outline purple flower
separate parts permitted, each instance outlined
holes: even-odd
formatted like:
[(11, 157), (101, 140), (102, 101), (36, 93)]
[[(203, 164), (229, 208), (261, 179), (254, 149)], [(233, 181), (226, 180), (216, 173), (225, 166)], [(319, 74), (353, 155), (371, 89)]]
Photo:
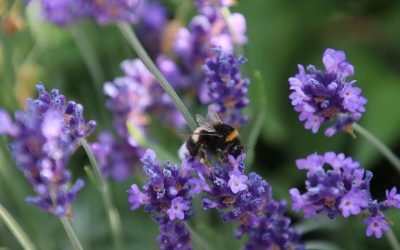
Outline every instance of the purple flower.
[(230, 176), (228, 183), (229, 186), (231, 190), (234, 194), (238, 193), (238, 192), (246, 190), (247, 188), (246, 181), (247, 183), (248, 178), (247, 176), (240, 173), (240, 171), (235, 170), (231, 172), (229, 176)]
[(191, 242), (189, 231), (186, 227), (182, 222), (178, 222), (166, 221), (164, 224), (160, 224), (159, 228), (160, 234), (157, 238), (161, 250), (170, 250), (174, 249), (183, 250), (189, 250), (193, 249)]
[(239, 222), (239, 226), (236, 231), (235, 236), (239, 238), (246, 234), (249, 238), (245, 245), (244, 249), (254, 249), (279, 247), (281, 249), (304, 249), (303, 245), (298, 243), (300, 238), (299, 233), (290, 227), (290, 219), (284, 216), (285, 207), (285, 203), (273, 200), (270, 187), (268, 183), (255, 173), (250, 173), (247, 177), (244, 173), (243, 155), (239, 155), (236, 159), (228, 155), (228, 163), (216, 163), (211, 169), (201, 164), (196, 160), (192, 159), (189, 163), (196, 172), (204, 175), (209, 187), (205, 192), (207, 196), (202, 197), (203, 207), (205, 209), (217, 208), (221, 212), (221, 217), (224, 222), (233, 221)]
[(203, 70), (206, 77), (203, 84), (207, 86), (209, 95), (202, 99), (214, 106), (216, 110), (222, 117), (225, 123), (237, 125), (244, 124), (248, 118), (240, 114), (240, 111), (249, 104), (249, 100), (247, 97), (248, 86), (250, 82), (249, 79), (245, 79), (241, 77), (240, 67), (246, 60), (242, 57), (235, 58), (234, 54), (225, 54), (218, 48), (216, 48), (213, 54), (207, 58), (203, 66)]
[(128, 191), (128, 192), (130, 195), (128, 199), (128, 200), (131, 204), (131, 210), (135, 210), (141, 206), (141, 205), (148, 204), (149, 200), (149, 197), (145, 194), (140, 191), (136, 184), (133, 184), (129, 190)]
[(71, 177), (70, 172), (65, 167), (71, 155), (80, 144), (80, 139), (89, 135), (94, 129), (97, 124), (93, 121), (85, 122), (83, 116), (83, 106), (72, 101), (66, 102), (65, 97), (60, 94), (58, 90), (54, 89), (47, 93), (42, 84), (38, 84), (39, 97), (36, 100), (28, 99), (27, 110), (15, 112), (15, 128), (14, 133), (11, 133), (12, 141), (10, 145), (10, 149), (15, 160), (18, 166), (24, 173), (33, 186), (36, 196), (26, 198), (27, 202), (35, 205), (45, 211), (50, 212), (58, 216), (71, 215), (70, 205), (75, 200), (76, 194), (84, 185), (83, 180), (77, 180), (71, 188), (68, 187)]
[(337, 131), (345, 130), (352, 133), (351, 124), (361, 119), (361, 113), (365, 111), (365, 106), (367, 99), (361, 95), (361, 89), (353, 86), (355, 81), (346, 82), (346, 78), (354, 74), (354, 68), (347, 60), (344, 52), (331, 49), (326, 49), (322, 59), (325, 67), (325, 71), (317, 70), (315, 66), (311, 65), (307, 67), (307, 74), (303, 65), (298, 65), (299, 73), (289, 79), (291, 93), (289, 97), (296, 112), (300, 113), (299, 116), (300, 121), (305, 121), (305, 129), (310, 129), (313, 133), (317, 132), (322, 124), (332, 122), (334, 123), (325, 132), (325, 136), (333, 136)]
[(160, 54), (161, 51), (162, 41), (168, 20), (168, 14), (165, 6), (159, 3), (143, 2), (138, 10), (139, 19), (138, 30), (138, 35), (143, 45), (151, 56), (155, 57)]
[(307, 169), (306, 192), (302, 195), (296, 187), (289, 190), (292, 201), (292, 209), (297, 212), (303, 209), (305, 218), (314, 217), (321, 213), (325, 213), (330, 218), (340, 215), (346, 218), (352, 215), (360, 216), (363, 215), (369, 216), (363, 221), (368, 225), (367, 236), (375, 235), (375, 237), (380, 238), (383, 232), (388, 230), (388, 225), (384, 219), (383, 212), (391, 207), (398, 208), (400, 198), (395, 187), (390, 192), (386, 191), (387, 200), (378, 203), (378, 202), (372, 199), (369, 188), (372, 177), (372, 173), (361, 168), (359, 163), (354, 161), (343, 154), (336, 154), (332, 152), (328, 152), (323, 155), (313, 154), (304, 159), (297, 160), (296, 162), (298, 169)]
[[(90, 17), (94, 18), (99, 24), (103, 25), (107, 24), (111, 22), (124, 22), (133, 23), (137, 22), (138, 16), (137, 12), (142, 0), (89, 0), (88, 4), (90, 9)], [(83, 1), (88, 1), (86, 0), (80, 0)]]
[(189, 169), (182, 167), (180, 171), (177, 165), (167, 162), (162, 165), (156, 162), (156, 155), (154, 151), (148, 149), (143, 156), (141, 160), (144, 165), (143, 169), (148, 178), (148, 182), (142, 188), (141, 192), (136, 185), (132, 185), (128, 191), (130, 195), (128, 200), (131, 204), (131, 210), (137, 209), (140, 205), (144, 205), (145, 212), (150, 213), (152, 217), (160, 226), (160, 235), (157, 239), (160, 245), (161, 249), (191, 249), (190, 237), (184, 225), (180, 221), (188, 219), (194, 215), (192, 207), (192, 201), (193, 195), (197, 192), (192, 192), (191, 189), (196, 188), (191, 180), (196, 179)]
[(386, 232), (390, 230), (389, 225), (386, 220), (384, 216), (376, 216), (372, 217), (369, 217), (364, 220), (364, 223), (368, 225), (366, 232), (367, 237), (368, 236), (372, 236), (373, 235), (377, 238), (381, 238), (384, 232)]
[(203, 8), (207, 6), (211, 6), (226, 7), (230, 7), (235, 4), (235, 0), (215, 0), (217, 1), (211, 0), (196, 0), (196, 5), (201, 8)]
[(73, 1), (67, 0), (41, 0), (40, 2), (41, 6), (41, 10), (43, 15), (46, 20), (55, 24), (59, 26), (65, 26), (78, 21), (85, 16), (89, 14), (88, 5), (82, 0)]
[(7, 134), (12, 135), (10, 136), (15, 136), (18, 132), (16, 127), (13, 123), (8, 113), (4, 110), (0, 108), (0, 135)]
[(386, 205), (390, 207), (394, 207), (400, 209), (400, 194), (397, 193), (397, 189), (398, 188), (394, 187), (389, 191), (390, 190), (386, 190), (386, 196), (387, 200), (386, 201)]
[[(211, 1), (198, 1), (198, 10), (199, 14), (193, 17), (188, 26), (188, 28), (181, 28), (178, 32), (174, 44), (174, 51), (179, 57), (183, 59), (185, 68), (193, 72), (200, 69), (201, 66), (211, 51), (213, 47), (221, 47), (222, 51), (228, 53), (232, 53), (234, 48), (234, 44), (244, 45), (247, 41), (246, 33), (246, 24), (245, 19), (242, 14), (236, 13), (232, 14), (231, 19), (232, 26), (235, 30), (235, 37), (232, 36), (222, 15), (218, 4), (211, 4)], [(227, 6), (230, 1), (219, 1)], [(195, 80), (198, 76), (194, 76)]]
[(143, 154), (143, 149), (137, 146), (133, 146), (125, 140), (121, 139), (117, 141), (110, 133), (106, 132), (102, 132), (98, 138), (98, 142), (93, 143), (91, 146), (92, 150), (98, 161), (104, 176), (111, 176), (114, 180), (118, 181), (123, 181), (132, 176), (133, 171), (136, 169), (140, 159)]
[(365, 190), (360, 190), (362, 191), (351, 191), (345, 195), (343, 197), (340, 202), (339, 207), (340, 211), (341, 210), (342, 214), (345, 218), (349, 217), (351, 215), (359, 215), (361, 212), (363, 208), (367, 207), (369, 203), (368, 201), (369, 195)]
[(134, 23), (137, 21), (138, 16), (137, 12), (141, 2), (141, 0), (73, 0), (75, 1), (67, 0), (37, 0), (40, 4), (42, 14), (46, 20), (60, 26), (65, 26), (73, 23), (79, 21), (84, 18), (92, 18), (102, 25), (112, 22), (116, 22), (120, 21)]
[(169, 218), (171, 221), (177, 218), (181, 220), (185, 219), (184, 218), (184, 211), (186, 211), (190, 209), (190, 207), (183, 202), (183, 197), (176, 197), (171, 201), (171, 205), (169, 209), (167, 211)]
[[(133, 60), (126, 60), (121, 63), (121, 67), (125, 74), (126, 81), (123, 85), (135, 91), (140, 90), (142, 93), (136, 98), (130, 101), (135, 108), (135, 102), (148, 113), (153, 113), (161, 120), (178, 127), (182, 127), (186, 124), (183, 118), (172, 103), (172, 101), (157, 82), (153, 76), (139, 59), (135, 59)], [(180, 79), (177, 79), (180, 74), (177, 67), (174, 67), (173, 62), (161, 56), (157, 61), (161, 65), (158, 65), (161, 70), (167, 70), (164, 73), (175, 81), (175, 83), (179, 84)], [(167, 67), (166, 64), (170, 64)], [(116, 97), (120, 97), (117, 94)]]
[[(305, 159), (301, 159), (296, 161), (298, 169), (304, 169), (308, 171), (307, 176), (306, 188), (307, 192), (301, 196), (299, 191), (294, 188), (289, 191), (291, 195), (294, 210), (297, 211), (303, 209), (306, 217), (313, 217), (323, 212), (332, 218), (338, 214), (342, 214), (345, 218), (351, 214), (356, 215), (360, 214), (362, 210), (368, 208), (370, 198), (369, 187), (369, 183), (373, 173), (367, 171), (364, 178), (364, 170), (360, 169), (359, 164), (354, 164), (351, 158), (345, 158), (343, 154), (336, 154), (332, 152), (328, 152), (323, 156), (319, 155), (315, 153), (309, 156)], [(330, 164), (332, 169), (324, 170), (324, 164)], [(331, 165), (333, 163), (340, 162), (341, 165), (335, 164)], [(334, 160), (336, 159), (342, 159), (342, 161)], [(356, 169), (354, 165), (358, 166)]]

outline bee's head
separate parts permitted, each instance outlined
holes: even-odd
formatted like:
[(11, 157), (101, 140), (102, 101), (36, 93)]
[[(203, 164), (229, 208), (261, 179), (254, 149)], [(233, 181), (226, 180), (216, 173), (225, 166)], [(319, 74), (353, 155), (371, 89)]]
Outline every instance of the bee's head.
[(244, 148), (243, 147), (240, 143), (235, 143), (233, 144), (232, 144), (228, 151), (228, 155), (229, 154), (235, 157), (236, 158), (242, 153)]

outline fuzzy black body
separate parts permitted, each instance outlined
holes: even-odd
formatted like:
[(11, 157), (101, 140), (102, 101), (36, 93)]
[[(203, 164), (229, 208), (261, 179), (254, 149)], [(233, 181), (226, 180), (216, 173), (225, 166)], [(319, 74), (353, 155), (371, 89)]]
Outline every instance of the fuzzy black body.
[(215, 129), (215, 132), (209, 132), (205, 130), (200, 127), (196, 129), (193, 135), (187, 140), (186, 145), (188, 151), (190, 155), (194, 157), (201, 154), (200, 158), (203, 158), (202, 154), (208, 153), (208, 152), (214, 155), (217, 155), (225, 159), (227, 154), (237, 157), (241, 153), (243, 148), (240, 143), (237, 130), (231, 126), (226, 124), (216, 124), (212, 127)]

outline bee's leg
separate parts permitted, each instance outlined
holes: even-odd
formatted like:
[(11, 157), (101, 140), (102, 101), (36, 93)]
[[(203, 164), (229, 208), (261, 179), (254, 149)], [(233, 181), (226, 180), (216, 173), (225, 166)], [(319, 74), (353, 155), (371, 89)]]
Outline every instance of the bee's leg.
[(219, 158), (222, 162), (226, 163), (227, 161), (227, 156), (226, 158), (227, 152), (220, 149), (218, 149), (217, 152)]
[(211, 168), (211, 165), (207, 158), (207, 151), (206, 147), (202, 145), (203, 146), (200, 146), (199, 150), (199, 154), (200, 162), (207, 166), (207, 167)]

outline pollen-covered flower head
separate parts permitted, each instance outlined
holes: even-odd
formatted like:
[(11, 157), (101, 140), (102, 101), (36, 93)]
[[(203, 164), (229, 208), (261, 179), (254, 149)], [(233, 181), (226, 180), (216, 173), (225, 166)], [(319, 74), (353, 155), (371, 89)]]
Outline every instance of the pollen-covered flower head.
[(331, 49), (325, 49), (322, 60), (326, 70), (318, 70), (314, 65), (308, 65), (306, 71), (303, 65), (298, 65), (299, 71), (294, 77), (289, 78), (290, 87), (291, 93), (289, 97), (294, 108), (299, 113), (299, 119), (305, 122), (305, 128), (312, 130), (313, 134), (317, 132), (322, 124), (331, 122), (333, 123), (325, 132), (325, 136), (331, 136), (344, 129), (351, 132), (351, 124), (357, 121), (361, 118), (361, 114), (365, 111), (365, 106), (367, 99), (361, 95), (361, 89), (354, 86), (355, 81), (348, 81), (346, 78), (354, 75), (354, 67), (350, 63), (346, 61), (346, 57), (343, 51)]
[(96, 124), (93, 120), (86, 123), (83, 117), (83, 106), (72, 101), (66, 102), (65, 97), (60, 94), (58, 90), (54, 89), (47, 93), (42, 84), (37, 84), (39, 95), (37, 99), (28, 99), (27, 110), (15, 112), (15, 128), (8, 133), (12, 136), (12, 141), (10, 147), (11, 152), (18, 166), (33, 185), (36, 196), (27, 198), (27, 202), (37, 205), (39, 208), (52, 213), (58, 216), (62, 216), (70, 214), (70, 205), (75, 198), (77, 192), (83, 185), (83, 181), (79, 180), (70, 188), (68, 184), (71, 178), (71, 174), (65, 168), (70, 156), (80, 144), (80, 139), (86, 137), (94, 130)]
[(372, 173), (361, 168), (359, 163), (341, 153), (337, 154), (332, 152), (328, 152), (323, 155), (313, 154), (304, 159), (296, 160), (297, 168), (307, 171), (306, 192), (302, 194), (297, 188), (290, 189), (293, 210), (297, 212), (303, 210), (305, 218), (314, 217), (321, 213), (325, 214), (331, 218), (340, 215), (346, 218), (352, 215), (358, 216), (363, 215), (369, 216), (363, 221), (368, 225), (367, 236), (374, 235), (379, 238), (383, 232), (389, 229), (388, 225), (383, 219), (383, 212), (391, 207), (398, 208), (400, 196), (397, 192), (396, 188), (392, 188), (390, 192), (386, 191), (387, 200), (378, 203), (378, 202), (372, 199), (370, 192), (370, 184), (372, 177)]

